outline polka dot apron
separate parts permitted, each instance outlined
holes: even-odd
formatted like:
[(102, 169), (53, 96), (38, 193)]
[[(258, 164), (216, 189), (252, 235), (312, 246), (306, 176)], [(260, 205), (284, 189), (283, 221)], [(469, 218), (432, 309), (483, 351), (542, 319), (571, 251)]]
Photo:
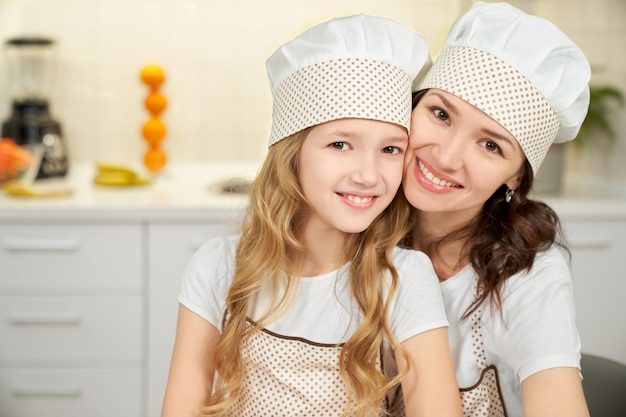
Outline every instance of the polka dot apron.
[(470, 387), (460, 388), (463, 412), (463, 417), (505, 417), (507, 416), (500, 388), (497, 369), (494, 365), (487, 365), (487, 361), (482, 340), (481, 309), (476, 309), (470, 317), (474, 350), (474, 354), (478, 367), (481, 371), (477, 382)]
[[(337, 366), (342, 345), (338, 344), (323, 344), (312, 342), (302, 338), (285, 336), (263, 329), (252, 334), (242, 348), (245, 366), (245, 374), (240, 397), (235, 402), (228, 412), (229, 416), (245, 417), (266, 416), (280, 417), (311, 416), (340, 416), (347, 404), (347, 392)], [(380, 369), (382, 359), (376, 362)], [(386, 416), (382, 411), (378, 416)]]

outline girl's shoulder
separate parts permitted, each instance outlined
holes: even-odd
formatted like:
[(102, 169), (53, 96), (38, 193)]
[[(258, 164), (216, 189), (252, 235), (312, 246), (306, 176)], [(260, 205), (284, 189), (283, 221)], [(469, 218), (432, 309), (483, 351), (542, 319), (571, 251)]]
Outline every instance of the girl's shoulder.
[(408, 281), (419, 282), (423, 283), (427, 281), (430, 285), (434, 284), (439, 292), (439, 282), (432, 263), (429, 257), (423, 252), (411, 249), (396, 247), (393, 252), (392, 260), (400, 278), (401, 283)]
[(408, 267), (415, 268), (416, 266), (423, 265), (427, 266), (432, 267), (432, 263), (429, 257), (423, 252), (417, 250), (406, 248), (399, 247), (395, 247), (392, 254), (393, 262), (396, 267)]
[(208, 238), (195, 252), (188, 266), (188, 270), (193, 269), (204, 274), (211, 274), (218, 270), (222, 269), (231, 270), (234, 263), (238, 236), (224, 236)]

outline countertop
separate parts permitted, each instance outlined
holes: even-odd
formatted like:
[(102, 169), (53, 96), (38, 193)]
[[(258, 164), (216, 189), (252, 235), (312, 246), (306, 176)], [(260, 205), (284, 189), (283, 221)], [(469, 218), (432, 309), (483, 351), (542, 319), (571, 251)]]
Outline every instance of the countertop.
[[(16, 197), (0, 192), (0, 222), (77, 221), (156, 221), (183, 220), (194, 221), (215, 220), (238, 217), (247, 200), (246, 194), (226, 193), (220, 191), (220, 185), (238, 179), (251, 180), (261, 164), (252, 162), (207, 162), (199, 164), (171, 165), (152, 179), (151, 183), (143, 186), (121, 187), (97, 186), (93, 182), (96, 169), (95, 164), (75, 164), (64, 182), (74, 191), (71, 195), (63, 197)], [(609, 220), (626, 219), (626, 181), (596, 181), (592, 179), (570, 178), (566, 181), (563, 194), (556, 196), (534, 196), (552, 206), (562, 219), (604, 219)]]
[(150, 184), (120, 187), (95, 185), (93, 180), (96, 172), (96, 164), (74, 164), (63, 183), (71, 188), (73, 194), (62, 197), (22, 197), (10, 196), (0, 190), (0, 222), (74, 221), (163, 221), (184, 219), (191, 221), (216, 220), (233, 218), (239, 215), (248, 200), (245, 194), (226, 193), (220, 192), (220, 185), (241, 179), (250, 180), (255, 176), (260, 164), (247, 162), (200, 163), (199, 164), (171, 165), (152, 178)]

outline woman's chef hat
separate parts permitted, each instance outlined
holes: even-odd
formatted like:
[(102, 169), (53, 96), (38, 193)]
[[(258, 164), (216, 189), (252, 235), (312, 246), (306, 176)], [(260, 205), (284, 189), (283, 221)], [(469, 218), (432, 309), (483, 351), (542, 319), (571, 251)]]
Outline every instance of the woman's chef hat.
[(437, 88), (449, 92), (475, 106), (498, 122), (516, 138), (536, 174), (551, 144), (570, 140), (575, 138), (586, 115), (589, 102), (589, 81), (591, 73), (590, 66), (584, 54), (568, 37), (549, 21), (523, 12), (506, 3), (491, 3), (477, 2), (454, 23), (447, 37), (441, 54), (420, 84), (418, 89)]
[(269, 146), (303, 129), (333, 120), (344, 118), (362, 118), (395, 123), (409, 129), (411, 110), (411, 86), (416, 76), (431, 65), (427, 42), (415, 32), (389, 19), (362, 15), (357, 15), (331, 20), (314, 26), (276, 50), (265, 63), (273, 96), (272, 126)]

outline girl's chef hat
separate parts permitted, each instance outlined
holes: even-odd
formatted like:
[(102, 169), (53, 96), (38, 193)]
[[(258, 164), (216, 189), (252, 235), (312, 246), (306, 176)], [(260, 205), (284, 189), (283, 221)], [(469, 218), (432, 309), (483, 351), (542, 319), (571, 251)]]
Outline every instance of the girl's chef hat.
[(453, 94), (480, 109), (503, 126), (516, 138), (524, 152), (535, 175), (552, 143), (568, 141), (575, 138), (586, 115), (589, 102), (589, 81), (591, 73), (588, 61), (583, 53), (568, 37), (549, 21), (523, 12), (506, 3), (491, 3), (477, 2), (453, 24), (444, 44), (442, 52), (424, 79), (419, 85), (419, 89), (438, 88)]
[(384, 121), (397, 124), (409, 129), (411, 110), (411, 92), (412, 82), (420, 72), (431, 65), (427, 42), (413, 31), (389, 19), (362, 15), (357, 15), (331, 20), (314, 26), (276, 50), (265, 63), (273, 96), (272, 126), (269, 146), (301, 130), (322, 123), (343, 118), (360, 118)]

